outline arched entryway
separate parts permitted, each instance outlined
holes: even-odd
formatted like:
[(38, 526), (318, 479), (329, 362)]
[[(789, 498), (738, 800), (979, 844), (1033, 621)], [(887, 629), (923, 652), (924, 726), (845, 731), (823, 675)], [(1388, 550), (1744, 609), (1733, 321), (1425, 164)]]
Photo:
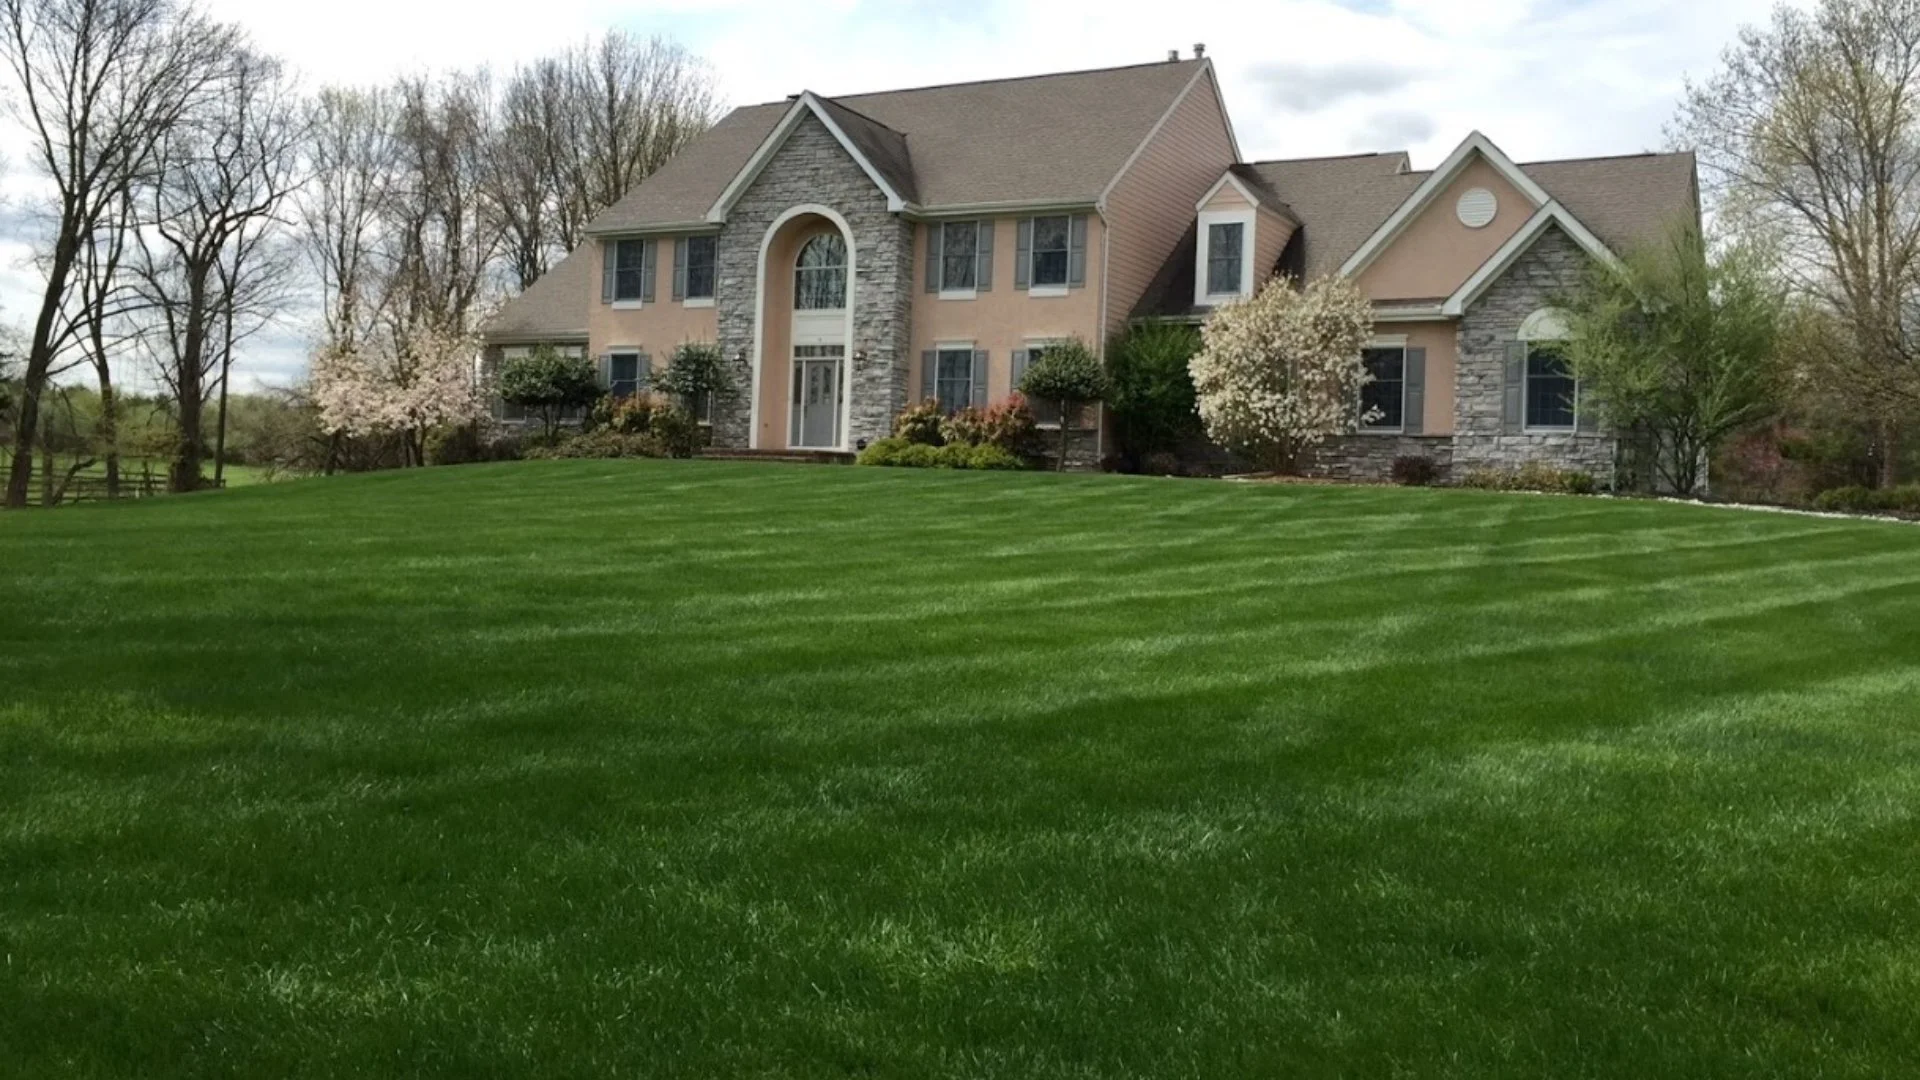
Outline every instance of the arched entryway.
[(768, 228), (761, 249), (751, 445), (757, 448), (846, 449), (848, 444), (855, 252), (850, 229), (839, 214), (826, 207), (806, 206), (787, 211)]

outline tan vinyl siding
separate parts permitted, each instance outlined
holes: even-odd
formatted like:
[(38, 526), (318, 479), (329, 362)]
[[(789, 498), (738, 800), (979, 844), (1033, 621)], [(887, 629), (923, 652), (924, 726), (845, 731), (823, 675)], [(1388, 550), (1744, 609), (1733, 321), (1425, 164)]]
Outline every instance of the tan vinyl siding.
[(1283, 250), (1294, 232), (1295, 226), (1292, 221), (1263, 207), (1258, 213), (1255, 242), (1255, 256), (1253, 288), (1256, 292), (1271, 276)]
[(1107, 251), (1106, 331), (1111, 334), (1123, 324), (1166, 259), (1195, 220), (1195, 205), (1236, 159), (1222, 104), (1211, 76), (1203, 75), (1193, 84), (1111, 192), (1106, 205)]

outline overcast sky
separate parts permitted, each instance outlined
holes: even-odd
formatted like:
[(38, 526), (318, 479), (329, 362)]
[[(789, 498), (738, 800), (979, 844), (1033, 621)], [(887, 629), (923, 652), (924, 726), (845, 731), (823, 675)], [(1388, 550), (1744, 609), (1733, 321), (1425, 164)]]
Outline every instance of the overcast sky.
[[(1218, 0), (1202, 4), (1108, 0), (1097, 5), (1004, 0), (899, 0), (895, 2), (714, 0), (637, 3), (614, 0), (501, 0), (201, 0), (214, 14), (247, 27), (260, 45), (292, 62), (308, 84), (381, 82), (403, 72), (489, 66), (502, 71), (611, 27), (672, 37), (711, 62), (727, 105), (751, 104), (808, 89), (829, 95), (1158, 60), (1203, 41), (1218, 68), (1243, 151), (1251, 159), (1408, 148), (1417, 167), (1430, 167), (1475, 127), (1520, 160), (1657, 150), (1686, 76), (1707, 74), (1740, 25), (1765, 20), (1773, 0)], [(235, 384), (284, 383), (299, 375), (309, 329), (294, 312), (282, 329), (247, 352)], [(32, 276), (20, 267), (25, 248), (0, 245), (0, 319), (23, 324), (34, 307)]]

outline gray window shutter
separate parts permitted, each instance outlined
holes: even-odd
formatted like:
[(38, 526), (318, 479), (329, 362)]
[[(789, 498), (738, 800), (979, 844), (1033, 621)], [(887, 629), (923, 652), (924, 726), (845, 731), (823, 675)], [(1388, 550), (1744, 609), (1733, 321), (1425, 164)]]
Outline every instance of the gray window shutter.
[(970, 404), (977, 408), (986, 408), (988, 401), (987, 379), (988, 375), (988, 352), (984, 350), (973, 351), (970, 390)]
[(1412, 347), (1405, 349), (1404, 362), (1403, 433), (1415, 435), (1422, 434), (1424, 430), (1424, 403), (1426, 360), (1426, 349)]
[(1516, 434), (1524, 430), (1525, 382), (1528, 349), (1526, 342), (1509, 342), (1506, 347), (1504, 392), (1503, 397), (1503, 428), (1507, 434)]
[(977, 249), (976, 291), (982, 293), (991, 291), (993, 263), (993, 244), (996, 222), (988, 219), (977, 223)]
[(1070, 222), (1070, 243), (1068, 283), (1070, 287), (1082, 287), (1085, 283), (1087, 228), (1087, 219), (1085, 214), (1071, 216)]
[(928, 222), (927, 227), (928, 239), (925, 292), (930, 293), (937, 293), (941, 290), (942, 274), (942, 257), (944, 238), (944, 224), (939, 222)]
[(676, 238), (674, 242), (674, 256), (672, 286), (672, 300), (682, 301), (686, 298), (687, 284), (687, 256), (688, 242), (686, 238)]
[(597, 377), (598, 385), (603, 389), (610, 389), (611, 383), (611, 354), (601, 354), (597, 359)]
[(658, 245), (656, 240), (649, 239), (642, 241), (642, 278), (640, 292), (641, 301), (652, 304), (655, 298), (656, 252)]
[(1014, 286), (1015, 290), (1025, 290), (1029, 288), (1031, 265), (1032, 236), (1033, 224), (1030, 218), (1019, 219), (1017, 230), (1016, 256)]
[(612, 304), (615, 298), (619, 241), (612, 239), (603, 239), (601, 243), (603, 251), (603, 275), (602, 304)]
[(650, 354), (642, 352), (638, 354), (636, 367), (637, 391), (644, 390), (651, 386), (652, 378), (652, 363)]
[(1021, 349), (1012, 351), (1011, 356), (1011, 378), (1010, 387), (1013, 392), (1023, 392), (1021, 387), (1028, 365), (1030, 355), (1028, 350)]
[(922, 391), (921, 400), (931, 400), (937, 397), (936, 377), (937, 365), (937, 352), (933, 350), (925, 350), (922, 354)]
[(1584, 382), (1576, 382), (1575, 399), (1576, 403), (1575, 418), (1577, 432), (1592, 434), (1599, 433), (1601, 428), (1599, 410), (1591, 405), (1587, 398)]

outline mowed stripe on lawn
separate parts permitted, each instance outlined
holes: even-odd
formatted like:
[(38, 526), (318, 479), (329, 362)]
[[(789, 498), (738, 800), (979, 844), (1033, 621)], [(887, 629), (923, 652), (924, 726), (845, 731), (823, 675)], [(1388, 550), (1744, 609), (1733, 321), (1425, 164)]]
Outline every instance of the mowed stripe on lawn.
[(1607, 500), (1038, 475), (974, 475), (699, 462), (550, 462), (382, 474), (0, 519), (0, 1054), (32, 1075), (876, 1076), (1309, 1075), (1875, 1075), (1900, 1071), (1920, 1045), (1920, 901), (1910, 873), (1920, 782), (1920, 532), (1899, 526)]

